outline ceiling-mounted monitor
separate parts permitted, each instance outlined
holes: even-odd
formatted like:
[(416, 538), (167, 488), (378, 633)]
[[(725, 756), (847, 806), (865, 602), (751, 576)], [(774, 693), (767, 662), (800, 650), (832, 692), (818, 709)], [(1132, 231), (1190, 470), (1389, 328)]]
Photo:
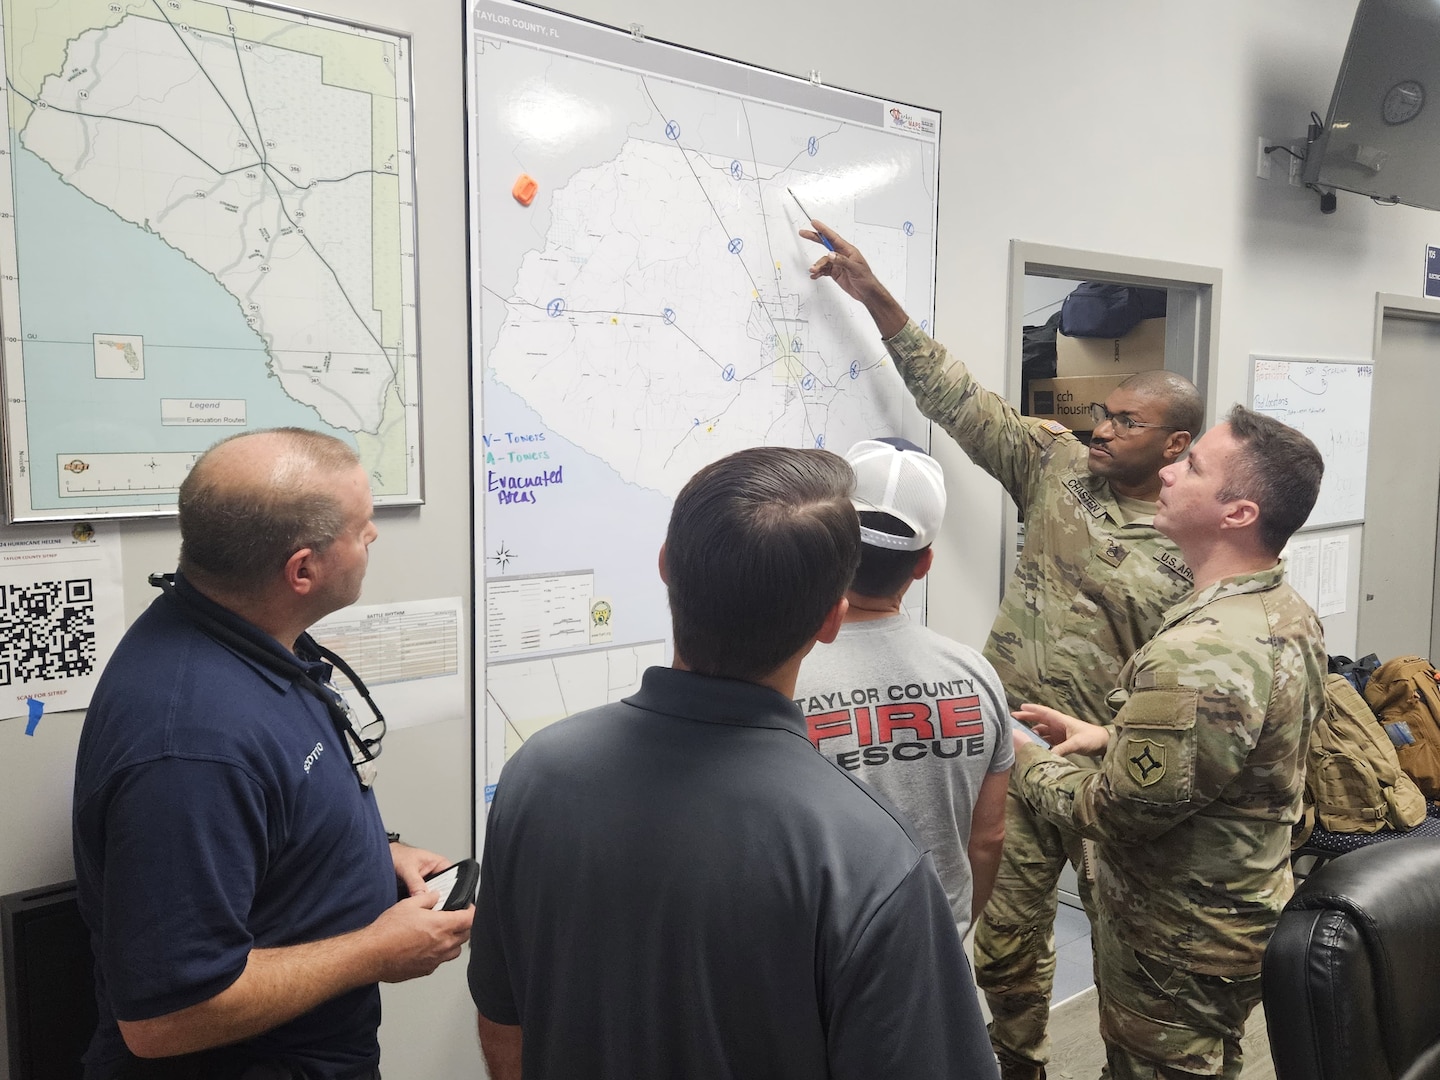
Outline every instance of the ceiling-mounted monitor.
[(1309, 149), (1303, 175), (1306, 183), (1350, 191), (1381, 200), (1440, 210), (1440, 3), (1435, 0), (1360, 0), (1322, 133)]

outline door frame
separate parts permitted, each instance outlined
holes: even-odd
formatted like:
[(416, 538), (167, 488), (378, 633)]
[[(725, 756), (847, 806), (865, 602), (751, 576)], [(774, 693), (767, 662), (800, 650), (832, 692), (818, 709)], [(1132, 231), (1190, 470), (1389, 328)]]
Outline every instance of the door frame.
[[(1382, 346), (1385, 322), (1389, 318), (1440, 324), (1440, 300), (1392, 293), (1376, 292), (1371, 360), (1379, 374), (1382, 364)], [(1360, 624), (1367, 604), (1374, 600), (1374, 593), (1367, 590), (1367, 572), (1365, 534), (1362, 527), (1358, 576), (1358, 608), (1356, 618), (1356, 641), (1358, 650), (1364, 643)], [(1431, 600), (1431, 624), (1430, 655), (1434, 656), (1440, 648), (1440, 534), (1437, 534), (1437, 543), (1434, 588)], [(1367, 471), (1365, 516), (1362, 524), (1373, 519), (1372, 500), (1378, 501), (1382, 496), (1381, 485), (1371, 483)], [(1373, 430), (1374, 417), (1372, 412), (1371, 425)], [(1393, 493), (1385, 492), (1386, 498)]]
[[(1217, 405), (1214, 375), (1218, 369), (1221, 269), (1213, 267), (1047, 245), (1012, 238), (1010, 249), (1004, 394), (1008, 400), (1020, 404), (1026, 276), (1032, 276), (1112, 283), (1166, 289), (1168, 293), (1165, 351), (1167, 368), (1189, 377), (1200, 390), (1206, 404), (1206, 416), (1213, 421)], [(1001, 552), (1000, 595), (1016, 563), (1019, 530), (1016, 512), (1008, 504), (1002, 518), (1004, 529)]]

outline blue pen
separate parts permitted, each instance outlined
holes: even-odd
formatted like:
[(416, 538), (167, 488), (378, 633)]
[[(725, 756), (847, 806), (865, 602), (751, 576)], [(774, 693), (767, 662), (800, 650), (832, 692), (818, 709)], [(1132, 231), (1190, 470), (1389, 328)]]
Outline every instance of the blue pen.
[[(788, 185), (786, 189), (794, 200), (808, 221), (810, 221), (813, 228), (814, 220), (805, 209)], [(827, 250), (834, 252), (835, 248), (828, 238), (816, 230), (820, 240)]]

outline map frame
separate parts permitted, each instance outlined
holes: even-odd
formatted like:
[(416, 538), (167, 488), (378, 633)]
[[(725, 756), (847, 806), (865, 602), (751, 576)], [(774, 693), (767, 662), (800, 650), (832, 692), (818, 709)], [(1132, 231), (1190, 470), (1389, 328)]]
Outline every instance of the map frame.
[[(415, 73), (411, 32), (265, 0), (58, 0), (0, 0), (0, 71), (5, 77), (0, 109), (5, 137), (0, 143), (0, 395), (0, 464), (4, 521), (14, 524), (108, 518), (173, 517), (179, 482), (199, 454), (219, 438), (247, 431), (292, 424), (333, 434), (352, 444), (371, 474), (375, 507), (422, 505), (425, 501), (422, 435), (419, 294), (419, 228), (415, 155)], [(103, 9), (106, 23), (82, 26), (82, 31), (112, 29), (134, 12), (156, 12), (183, 33), (220, 39), (226, 34), (192, 17), (193, 26), (180, 23), (188, 9), (205, 9), (206, 18), (226, 21), (238, 61), (241, 48), (302, 55), (318, 64), (323, 90), (335, 88), (368, 98), (371, 115), (363, 144), (356, 140), (350, 150), (373, 157), (387, 152), (388, 160), (343, 176), (307, 175), (301, 193), (367, 173), (376, 178), (394, 176), (395, 197), (376, 195), (374, 186), (366, 186), (371, 228), (362, 234), (369, 245), (369, 294), (354, 302), (319, 246), (331, 247), (352, 230), (346, 228), (299, 240), (335, 278), (334, 292), (355, 316), (348, 334), (368, 337), (389, 371), (356, 361), (348, 371), (342, 366), (348, 353), (339, 344), (348, 329), (333, 319), (326, 323), (328, 337), (304, 350), (290, 348), (286, 361), (304, 352), (324, 355), (324, 363), (279, 365), (283, 351), (255, 317), (256, 303), (242, 304), (238, 292), (149, 223), (136, 221), (84, 192), (79, 193), (114, 216), (117, 223), (151, 235), (208, 274), (222, 302), (234, 301), (236, 324), (225, 328), (232, 336), (248, 333), (263, 371), (250, 373), (265, 380), (268, 397), (259, 411), (294, 415), (275, 421), (251, 420), (246, 401), (208, 400), (209, 394), (190, 401), (191, 409), (220, 409), (187, 422), (214, 430), (185, 432), (191, 443), (178, 451), (167, 428), (184, 423), (183, 400), (161, 398), (161, 416), (127, 427), (117, 409), (104, 414), (105, 427), (157, 434), (164, 446), (78, 447), (74, 460), (56, 457), (54, 491), (34, 492), (45, 461), (33, 451), (30, 412), (39, 405), (54, 407), (26, 381), (25, 350), (45, 344), (26, 324), (20, 281), (26, 267), (18, 249), (17, 233), (28, 225), (25, 204), (17, 203), (16, 154), (26, 122), (12, 129), (16, 113), (46, 107), (25, 97), (15, 84), (10, 40), (15, 11)], [(290, 24), (278, 32), (336, 34), (360, 44), (375, 43), (385, 69), (374, 67), (379, 93), (331, 80), (325, 56), (267, 38), (245, 38), (244, 21)], [(334, 387), (349, 377), (366, 375), (375, 368), (365, 407), (380, 414), (373, 430), (330, 421), (313, 403), (293, 394), (285, 381), (306, 378), (336, 400), (346, 400)], [(108, 479), (116, 468), (161, 478), (154, 487), (114, 486), (67, 496), (61, 489), (63, 469), (77, 474), (95, 458), (120, 460), (121, 464), (95, 474)], [(132, 334), (94, 334), (96, 381), (128, 377), (117, 363), (102, 377), (102, 345), (121, 350), (133, 369)], [(269, 176), (280, 168), (260, 148), (252, 168)], [(202, 76), (212, 84), (222, 104), (226, 99), (189, 44), (185, 44)], [(376, 294), (382, 277), (391, 292), (387, 311)], [(33, 83), (43, 89), (51, 75), (65, 75), (64, 65), (47, 72)], [(170, 347), (211, 351), (211, 342), (203, 340)], [(382, 209), (390, 210), (389, 236), (379, 230)], [(290, 224), (296, 225), (276, 184), (276, 199)], [(230, 110), (243, 134), (251, 133), (239, 114)], [(67, 61), (79, 34), (66, 41), (64, 57)], [(237, 61), (234, 72), (243, 86), (247, 74)], [(250, 112), (258, 135), (264, 138), (258, 115)], [(332, 375), (330, 343), (339, 362)]]
[[(492, 449), (487, 411), (492, 307), (507, 286), (488, 284), (479, 240), (486, 221), (480, 167), (487, 152), (480, 125), (482, 77), (478, 69), (482, 37), (572, 60), (693, 87), (778, 109), (826, 118), (876, 132), (907, 134), (930, 145), (932, 178), (926, 228), (929, 247), (926, 280), (908, 279), (918, 295), (907, 295), (907, 308), (926, 330), (933, 320), (938, 256), (939, 111), (825, 84), (813, 72), (809, 79), (646, 35), (639, 23), (625, 29), (518, 0), (467, 0), (465, 11), (468, 154), (467, 163), (471, 287), (472, 445), (475, 496), (472, 560), (475, 581), (474, 642), (476, 819), (480, 830), (511, 743), (525, 733), (500, 699), (492, 700), (489, 668), (514, 671), (528, 662), (539, 676), (548, 665), (558, 678), (562, 664), (590, 664), (588, 683), (577, 696), (594, 705), (605, 699), (603, 674), (590, 661), (599, 654), (611, 656), (611, 670), (658, 644), (668, 656), (668, 629), (665, 643), (610, 638), (608, 628), (590, 627), (589, 649), (578, 643), (577, 625), (585, 623), (585, 597), (590, 596), (590, 623), (598, 605), (608, 622), (611, 608), (604, 589), (595, 586), (592, 597), (574, 578), (595, 577), (592, 571), (551, 567), (516, 578), (506, 567), (516, 556), (505, 543), (492, 553), (485, 537), (490, 518), (486, 464)], [(748, 82), (745, 91), (710, 81), (696, 70), (726, 69)], [(914, 410), (919, 427), (901, 432), (929, 448), (933, 426)], [(552, 685), (523, 692), (543, 712), (556, 697)], [(905, 605), (913, 618), (924, 619), (923, 581)], [(496, 648), (514, 648), (515, 641), (528, 641), (530, 660)], [(556, 299), (545, 313), (554, 320), (570, 312)], [(512, 193), (517, 203), (529, 207), (522, 188), (524, 173)], [(558, 467), (553, 476), (535, 475), (534, 483), (561, 482)], [(768, 97), (756, 87), (775, 88), (784, 85), (785, 94)], [(576, 711), (575, 702), (562, 692), (564, 714)], [(491, 586), (504, 583), (508, 593), (497, 600)], [(521, 492), (516, 497), (545, 498), (545, 492)], [(572, 44), (582, 40), (590, 47), (603, 40), (597, 52)], [(503, 145), (489, 151), (506, 157)], [(824, 254), (818, 246), (808, 259)], [(911, 410), (910, 395), (900, 391)], [(807, 153), (816, 153), (813, 137)], [(666, 138), (677, 139), (667, 126)]]

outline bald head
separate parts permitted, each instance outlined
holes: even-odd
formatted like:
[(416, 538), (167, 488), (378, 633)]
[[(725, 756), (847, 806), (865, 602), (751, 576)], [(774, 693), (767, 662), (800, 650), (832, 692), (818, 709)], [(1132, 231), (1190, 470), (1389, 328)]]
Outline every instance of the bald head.
[(234, 436), (215, 445), (199, 458), (179, 490), (179, 520), (182, 542), (179, 569), (192, 580), (230, 590), (259, 588), (269, 583), (294, 552), (306, 546), (322, 552), (345, 529), (346, 515), (334, 494), (337, 477), (358, 467), (360, 459), (348, 445), (330, 436), (298, 428), (283, 428)]
[(1119, 387), (1152, 399), (1162, 410), (1164, 425), (1178, 431), (1184, 431), (1196, 436), (1201, 432), (1204, 420), (1204, 403), (1199, 390), (1191, 381), (1178, 373), (1162, 369), (1135, 373), (1122, 382)]

